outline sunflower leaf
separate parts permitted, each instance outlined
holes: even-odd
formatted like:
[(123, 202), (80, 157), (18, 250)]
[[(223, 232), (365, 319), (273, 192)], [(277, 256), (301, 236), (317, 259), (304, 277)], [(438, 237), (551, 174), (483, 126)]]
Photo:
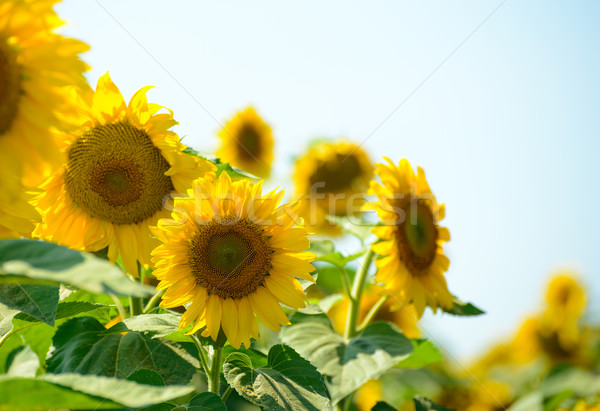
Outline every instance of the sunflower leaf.
[(53, 327), (55, 321), (59, 299), (59, 287), (55, 286), (26, 284), (0, 284), (0, 302), (10, 307), (23, 312)]
[(437, 348), (432, 342), (425, 339), (415, 339), (411, 341), (413, 345), (413, 351), (408, 358), (404, 359), (396, 365), (396, 368), (409, 368), (414, 369), (423, 368), (433, 364), (435, 364), (443, 360), (443, 356)]
[(417, 396), (413, 399), (415, 406), (415, 411), (453, 411), (453, 410), (440, 406), (434, 403), (429, 399), (421, 396)]
[(450, 310), (445, 310), (446, 313), (457, 316), (476, 316), (480, 315), (485, 314), (485, 312), (471, 303), (469, 302), (464, 302), (455, 297), (453, 299), (453, 306)]
[(333, 405), (357, 389), (370, 379), (377, 378), (387, 370), (408, 357), (413, 350), (413, 344), (391, 323), (377, 322), (369, 325), (357, 336), (348, 340), (333, 331), (330, 321), (325, 321), (319, 318), (315, 321), (308, 320), (300, 322), (284, 329), (280, 334), (281, 340), (296, 350), (322, 373), (327, 376), (326, 383)]
[(113, 376), (125, 379), (139, 369), (144, 368), (158, 373), (167, 385), (172, 384), (188, 384), (195, 372), (195, 367), (178, 352), (184, 351), (182, 347), (175, 343), (150, 338), (138, 332), (128, 332), (124, 335), (120, 334), (104, 335), (105, 327), (95, 319), (90, 317), (80, 317), (69, 320), (59, 327), (52, 340), (55, 350), (47, 361), (48, 372), (56, 374), (73, 373)]
[(226, 359), (224, 365), (224, 376), (227, 381), (241, 396), (261, 407), (267, 409), (321, 410), (329, 406), (329, 402), (326, 389), (319, 373), (315, 367), (301, 357), (290, 347), (283, 345), (275, 345), (269, 351), (267, 367), (254, 368), (252, 362), (248, 356), (240, 352), (231, 353)]
[(224, 170), (232, 179), (248, 179), (254, 181), (260, 180), (260, 178), (249, 173), (241, 169), (232, 166), (228, 163), (222, 163), (218, 162), (220, 163), (215, 163), (217, 167), (216, 177), (219, 177)]
[(23, 239), (19, 240), (0, 240), (0, 283), (14, 284), (19, 283), (54, 285), (62, 283), (97, 294), (109, 293), (127, 296), (131, 295), (140, 297), (153, 295), (155, 290), (151, 287), (129, 280), (121, 270), (116, 266), (91, 254), (79, 252), (59, 245), (37, 240)]
[(0, 390), (3, 394), (0, 398), (0, 409), (29, 409), (33, 410), (52, 409), (109, 409), (129, 407), (136, 408), (163, 402), (186, 395), (193, 391), (193, 386), (174, 385), (163, 387), (141, 384), (131, 381), (108, 377), (74, 374), (67, 374), (55, 375), (47, 374), (36, 378), (15, 377), (8, 375), (0, 375)]
[(193, 397), (190, 401), (185, 408), (190, 411), (227, 411), (227, 408), (220, 396), (214, 393), (208, 392), (203, 392)]
[(185, 334), (185, 330), (179, 330), (178, 326), (179, 322), (180, 316), (169, 313), (163, 314), (143, 314), (128, 318), (121, 322), (116, 324), (100, 334), (105, 335), (133, 331), (141, 332), (148, 336), (154, 338), (165, 338), (172, 341), (187, 342), (192, 342), (191, 336)]

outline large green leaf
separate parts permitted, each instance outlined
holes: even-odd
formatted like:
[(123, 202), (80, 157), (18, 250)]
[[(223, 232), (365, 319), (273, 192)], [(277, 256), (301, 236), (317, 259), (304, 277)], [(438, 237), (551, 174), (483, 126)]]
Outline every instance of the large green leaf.
[(151, 295), (155, 292), (153, 288), (128, 279), (118, 267), (88, 253), (82, 253), (54, 244), (36, 240), (20, 239), (22, 240), (0, 240), (0, 283), (65, 284), (97, 294), (110, 293), (118, 295), (131, 295), (141, 297)]
[(396, 327), (388, 323), (378, 322), (371, 324), (355, 337), (348, 340), (333, 331), (330, 322), (326, 319), (320, 317), (313, 320), (307, 320), (283, 329), (280, 335), (282, 342), (289, 345), (312, 363), (321, 373), (330, 377), (326, 381), (333, 405), (361, 386), (370, 379), (377, 378), (387, 370), (409, 356), (413, 350), (413, 344)]
[(227, 411), (227, 407), (223, 402), (220, 396), (214, 393), (208, 392), (204, 392), (195, 396), (184, 408), (190, 411)]
[(54, 325), (59, 299), (59, 287), (55, 286), (28, 284), (0, 284), (0, 302), (14, 309), (16, 309), (30, 315), (35, 318), (52, 326)]
[(39, 359), (36, 353), (28, 346), (21, 346), (12, 352), (10, 360), (7, 364), (7, 374), (12, 376), (35, 377), (40, 365)]
[(293, 349), (284, 345), (275, 345), (269, 350), (267, 367), (254, 368), (249, 357), (241, 352), (234, 352), (227, 357), (224, 364), (224, 376), (227, 381), (241, 396), (265, 409), (306, 410), (320, 410), (330, 406), (326, 390), (320, 375), (316, 368), (297, 354)]
[(153, 339), (137, 332), (128, 332), (124, 335), (120, 334), (103, 335), (105, 330), (104, 326), (95, 319), (88, 317), (80, 317), (68, 321), (59, 328), (53, 339), (55, 350), (47, 362), (48, 372), (57, 374), (66, 373), (74, 373), (112, 376), (125, 379), (139, 369), (144, 368), (157, 372), (167, 384), (188, 384), (195, 372), (195, 367), (175, 352), (183, 350), (177, 343)]
[(107, 377), (73, 374), (52, 375), (48, 374), (37, 378), (15, 377), (7, 375), (0, 376), (0, 390), (3, 394), (0, 398), (0, 409), (14, 410), (19, 409), (25, 410), (68, 409), (98, 409), (132, 407), (141, 407), (166, 401), (186, 395), (193, 391), (193, 387), (175, 385), (162, 387), (140, 384), (130, 381)]

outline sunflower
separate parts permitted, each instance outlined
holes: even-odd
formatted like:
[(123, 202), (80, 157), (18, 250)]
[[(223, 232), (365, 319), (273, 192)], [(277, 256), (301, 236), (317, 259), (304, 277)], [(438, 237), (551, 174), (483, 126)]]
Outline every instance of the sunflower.
[(260, 177), (265, 178), (269, 176), (273, 159), (273, 140), (271, 127), (260, 117), (253, 107), (247, 107), (247, 108), (235, 114), (218, 133), (221, 143), (217, 152), (217, 156), (233, 165)]
[(40, 215), (30, 203), (32, 199), (33, 195), (27, 192), (23, 186), (9, 197), (5, 191), (0, 189), (0, 239), (14, 238), (18, 238), (22, 236), (30, 236), (35, 227), (35, 223), (40, 221)]
[(407, 302), (414, 304), (420, 318), (426, 306), (430, 306), (435, 313), (438, 307), (449, 309), (453, 306), (452, 296), (448, 290), (444, 274), (449, 266), (449, 259), (443, 254), (442, 245), (451, 238), (448, 229), (439, 226), (438, 222), (444, 218), (445, 206), (438, 204), (426, 181), (424, 171), (419, 167), (416, 174), (407, 160), (401, 160), (398, 166), (386, 157), (388, 164), (377, 164), (377, 173), (380, 177), (383, 185), (373, 181), (368, 193), (377, 195), (379, 200), (376, 204), (377, 213), (383, 222), (372, 230), (382, 240), (371, 245), (372, 250), (382, 257), (375, 260), (378, 270), (376, 279), (392, 293)]
[(45, 221), (36, 228), (34, 235), (78, 250), (95, 251), (108, 247), (108, 258), (114, 263), (120, 254), (127, 273), (137, 275), (137, 260), (146, 267), (150, 262), (150, 251), (160, 242), (151, 236), (149, 225), (155, 225), (159, 218), (170, 215), (163, 202), (172, 194), (186, 192), (194, 179), (215, 171), (215, 166), (206, 160), (183, 153), (185, 145), (181, 144), (177, 134), (167, 130), (176, 124), (171, 113), (156, 114), (164, 107), (147, 102), (146, 93), (150, 87), (145, 87), (135, 93), (128, 106), (107, 73), (99, 79), (95, 93), (84, 95), (80, 104), (84, 107), (80, 130), (61, 136), (64, 165), (54, 173), (44, 185), (45, 192), (36, 203)]
[[(388, 299), (381, 307), (373, 319), (373, 321), (387, 321), (394, 324), (409, 338), (420, 338), (420, 333), (417, 323), (416, 316), (416, 312), (413, 306), (409, 305), (405, 307), (396, 307), (392, 300)], [(361, 301), (358, 318), (360, 324), (365, 318), (370, 310), (385, 293), (379, 286), (372, 286), (364, 290)], [(331, 307), (327, 314), (330, 318), (335, 331), (343, 335), (346, 324), (346, 317), (348, 306), (348, 299), (346, 298)]]
[(297, 198), (307, 198), (299, 212), (310, 229), (316, 233), (332, 235), (338, 235), (342, 233), (340, 227), (326, 219), (327, 215), (349, 216), (354, 214), (352, 209), (359, 209), (364, 201), (364, 196), (374, 172), (374, 168), (366, 152), (357, 145), (347, 141), (342, 140), (333, 142), (320, 142), (310, 147), (307, 153), (296, 161), (294, 176)]
[(202, 335), (216, 339), (221, 327), (231, 345), (239, 349), (242, 342), (249, 348), (251, 336), (258, 339), (258, 326), (255, 316), (268, 327), (276, 331), (289, 322), (279, 302), (295, 309), (305, 306), (305, 294), (296, 277), (313, 281), (310, 272), (314, 270), (311, 262), (316, 255), (302, 251), (309, 247), (306, 230), (295, 226), (295, 205), (285, 204), (279, 206), (284, 192), (271, 192), (262, 196), (262, 182), (254, 184), (246, 180), (233, 182), (227, 173), (223, 172), (216, 181), (209, 177), (196, 180), (188, 198), (176, 198), (173, 219), (161, 219), (153, 231), (163, 243), (153, 251), (154, 274), (160, 281), (156, 289), (167, 289), (162, 298), (161, 307), (169, 308), (191, 303), (179, 321), (179, 328), (184, 329), (193, 323), (190, 334), (204, 328)]
[[(27, 185), (38, 185), (62, 160), (56, 143), (51, 133), (52, 128), (64, 128), (68, 126), (65, 113), (68, 109), (70, 87), (84, 87), (86, 83), (82, 73), (89, 68), (77, 56), (89, 48), (85, 43), (56, 34), (54, 30), (63, 24), (51, 8), (57, 0), (5, 0), (0, 3), (0, 97), (0, 162), (3, 166), (1, 178), (4, 182), (14, 175), (23, 176)], [(12, 185), (2, 187), (7, 190), (20, 190), (20, 181), (13, 181)], [(10, 168), (5, 165), (13, 163)]]

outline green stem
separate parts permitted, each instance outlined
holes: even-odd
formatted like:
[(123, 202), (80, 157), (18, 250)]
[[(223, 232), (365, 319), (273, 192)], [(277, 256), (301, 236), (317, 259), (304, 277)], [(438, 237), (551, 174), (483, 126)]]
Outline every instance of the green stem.
[(130, 296), (130, 310), (131, 316), (135, 316), (143, 313), (143, 303), (142, 299), (143, 298)]
[(371, 262), (374, 256), (374, 252), (369, 248), (364, 257), (360, 271), (356, 274), (351, 292), (351, 298), (349, 302), (349, 306), (346, 324), (345, 335), (344, 335), (347, 339), (351, 338), (356, 334), (356, 330), (361, 299), (363, 290), (365, 285), (366, 279)]
[(359, 331), (363, 330), (373, 319), (388, 299), (390, 295), (386, 295), (381, 297), (370, 310), (360, 325), (359, 324), (358, 331)]
[(208, 364), (206, 351), (200, 342), (196, 335), (191, 335), (193, 341), (197, 348), (200, 361), (201, 365), (204, 370), (207, 377), (209, 377), (211, 373), (211, 372), (210, 368)]
[(353, 298), (351, 294), (350, 286), (348, 276), (344, 266), (340, 266), (342, 267), (338, 267), (341, 273), (341, 277), (344, 290), (345, 293), (350, 300), (354, 299)]
[(222, 401), (225, 403), (229, 397), (233, 389), (230, 385), (225, 392), (222, 397)]
[(123, 306), (117, 296), (113, 294), (108, 294), (111, 298), (115, 304), (116, 308), (118, 312), (121, 317), (121, 321), (125, 320), (127, 317), (125, 310)]
[(209, 391), (214, 393), (219, 394), (219, 387), (220, 379), (221, 365), (222, 347), (214, 348), (214, 352), (211, 359), (211, 372), (209, 378)]
[(158, 292), (151, 298), (146, 306), (143, 310), (143, 314), (147, 314), (148, 312), (154, 308), (161, 298), (165, 291), (164, 289)]

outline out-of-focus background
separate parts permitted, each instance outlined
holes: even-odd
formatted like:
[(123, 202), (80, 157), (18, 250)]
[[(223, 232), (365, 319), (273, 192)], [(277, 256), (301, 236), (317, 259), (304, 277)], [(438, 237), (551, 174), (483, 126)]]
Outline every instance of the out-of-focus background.
[(212, 153), (217, 147), (216, 131), (228, 117), (251, 102), (274, 130), (275, 162), (270, 185), (284, 185), (291, 193), (293, 161), (314, 137), (345, 137), (361, 144), (377, 162), (385, 155), (396, 161), (403, 157), (424, 168), (434, 193), (447, 207), (445, 223), (453, 238), (446, 248), (452, 263), (447, 278), (451, 292), (484, 308), (488, 314), (477, 318), (426, 315), (422, 322), (428, 336), (459, 359), (468, 359), (502, 336), (510, 334), (525, 315), (538, 309), (548, 278), (556, 269), (574, 269), (588, 286), (591, 320), (600, 319), (599, 233), (600, 173), (600, 76), (600, 3), (593, 0), (570, 2), (555, 0), (476, 0), (456, 2), (418, 1), (332, 2), (216, 2), (137, 0), (64, 0), (56, 9), (70, 24), (63, 32), (91, 44), (92, 50), (83, 57), (93, 68), (87, 75), (93, 85), (107, 69), (127, 100), (138, 88), (150, 84), (157, 86), (149, 95), (151, 100), (174, 110), (184, 142), (202, 152)]

